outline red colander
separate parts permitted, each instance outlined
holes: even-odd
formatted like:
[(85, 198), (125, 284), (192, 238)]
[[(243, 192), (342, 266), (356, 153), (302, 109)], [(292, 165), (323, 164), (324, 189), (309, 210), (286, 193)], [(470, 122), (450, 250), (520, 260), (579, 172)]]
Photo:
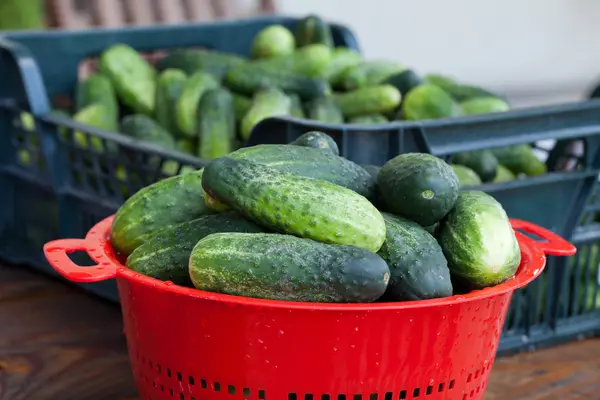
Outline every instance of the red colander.
[[(44, 247), (45, 255), (52, 266), (67, 279), (78, 282), (94, 282), (116, 278), (119, 291), (130, 358), (137, 387), (143, 400), (232, 400), (236, 399), (299, 400), (320, 400), (483, 399), (512, 292), (534, 280), (545, 268), (546, 255), (573, 255), (576, 250), (572, 245), (548, 230), (524, 221), (510, 220), (513, 227), (539, 236), (544, 241), (536, 241), (517, 231), (523, 261), (515, 277), (500, 285), (449, 298), (397, 303), (349, 304), (321, 304), (262, 300), (206, 292), (182, 287), (138, 274), (126, 268), (116, 256), (108, 239), (112, 216), (92, 227), (85, 239), (66, 239), (49, 242)], [(86, 267), (75, 265), (66, 253), (86, 251), (98, 265)]]

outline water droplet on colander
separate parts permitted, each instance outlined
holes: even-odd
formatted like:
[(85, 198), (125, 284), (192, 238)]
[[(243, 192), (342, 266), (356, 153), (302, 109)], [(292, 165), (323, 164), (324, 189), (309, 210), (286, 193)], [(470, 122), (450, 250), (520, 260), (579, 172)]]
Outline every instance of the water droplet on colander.
[(438, 337), (441, 336), (441, 332), (437, 332), (437, 335)]
[(246, 354), (245, 357), (247, 359), (251, 359), (251, 356), (248, 354)]
[(380, 362), (375, 362), (375, 365), (378, 366), (380, 365)]
[(355, 327), (355, 331), (357, 331), (358, 333), (359, 328), (357, 327)]
[(265, 360), (266, 365), (267, 364), (270, 364), (270, 361), (269, 360)]
[(163, 283), (167, 286), (171, 286), (175, 284), (171, 281), (166, 281)]
[(413, 321), (412, 317), (410, 320), (409, 318), (409, 322), (412, 323)]
[(257, 341), (259, 344), (263, 344), (265, 342), (261, 339), (257, 339)]
[(335, 352), (339, 350), (335, 347), (333, 347), (333, 351)]
[(351, 344), (350, 347), (354, 349), (355, 347), (356, 349), (356, 345), (355, 344)]
[(279, 334), (282, 335), (285, 333), (284, 330), (279, 330)]

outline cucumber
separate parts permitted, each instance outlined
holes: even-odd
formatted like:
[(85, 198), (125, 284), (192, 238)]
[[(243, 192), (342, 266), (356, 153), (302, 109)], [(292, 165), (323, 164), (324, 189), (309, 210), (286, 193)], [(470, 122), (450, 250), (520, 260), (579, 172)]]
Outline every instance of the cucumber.
[(334, 139), (330, 136), (322, 132), (318, 131), (310, 131), (301, 135), (295, 140), (289, 143), (290, 145), (303, 146), (309, 147), (322, 150), (333, 154), (337, 156), (339, 155), (339, 149)]
[(123, 44), (117, 44), (110, 47), (101, 54), (99, 64), (99, 68), (100, 72), (109, 78), (113, 84), (116, 92), (121, 101), (136, 112), (148, 115), (153, 115), (155, 110), (156, 72), (152, 66), (137, 53), (134, 49), (127, 45)]
[(219, 87), (219, 82), (211, 75), (201, 71), (192, 75), (187, 81), (177, 101), (175, 108), (176, 115), (175, 116), (176, 123), (182, 135), (192, 137), (197, 133), (197, 118), (196, 114), (199, 102), (203, 94), (207, 91)]
[(206, 92), (200, 101), (198, 108), (199, 147), (198, 154), (201, 159), (209, 160), (229, 154), (233, 149), (233, 140), (235, 136), (235, 114), (233, 104), (233, 98), (230, 92), (224, 88), (218, 88)]
[(351, 245), (375, 252), (381, 247), (385, 238), (385, 226), (382, 215), (367, 199), (353, 191), (332, 183), (285, 172), (254, 162), (226, 157), (211, 161), (205, 168), (202, 177), (202, 186), (207, 193), (260, 225), (275, 231), (294, 235), (327, 243)]
[[(73, 120), (78, 123), (109, 131), (116, 131), (114, 116), (109, 108), (103, 103), (92, 103), (78, 111), (73, 117)], [(109, 150), (116, 150), (117, 145), (114, 142), (104, 141), (100, 137), (80, 131), (74, 131), (73, 137), (76, 144), (83, 148), (91, 148), (100, 153), (104, 152), (105, 147)]]
[(495, 178), (494, 178), (493, 182), (501, 182), (510, 181), (516, 179), (515, 175), (507, 168), (501, 164), (499, 164), (497, 169), (497, 173)]
[(396, 62), (384, 60), (377, 60), (373, 61), (365, 61), (359, 64), (346, 69), (340, 79), (340, 85), (342, 89), (347, 91), (356, 90), (356, 89), (380, 84), (392, 75), (402, 72), (406, 68)]
[(482, 97), (478, 98), (474, 98), (461, 102), (460, 106), (466, 115), (483, 114), (501, 112), (505, 112), (510, 110), (508, 103), (501, 99), (493, 97)]
[(498, 161), (498, 162), (510, 170), (513, 174), (517, 175), (522, 173), (529, 176), (536, 176), (545, 174), (547, 171), (547, 167), (534, 153), (532, 147), (528, 144), (521, 144), (500, 148), (490, 149)]
[(439, 242), (448, 261), (451, 273), (455, 279), (460, 285), (470, 289), (479, 289), (499, 284), (505, 281), (514, 275), (521, 261), (520, 249), (513, 229), (504, 209), (492, 196), (480, 191), (462, 191), (454, 207), (441, 224), (438, 235)]
[(301, 100), (298, 95), (292, 94), (290, 94), (289, 97), (291, 102), (290, 107), (290, 115), (297, 118), (306, 118), (306, 117)]
[(160, 74), (158, 78), (156, 91), (155, 110), (156, 121), (172, 135), (177, 136), (180, 134), (176, 119), (176, 110), (177, 102), (187, 82), (187, 76), (183, 71), (174, 69), (166, 69)]
[(120, 207), (116, 213), (111, 227), (110, 236), (111, 243), (116, 252), (124, 256), (128, 256), (138, 247), (147, 241), (158, 231), (183, 222), (189, 221), (214, 212), (208, 208), (202, 199), (202, 173), (198, 171), (174, 176), (167, 178), (145, 187), (134, 194)]
[(353, 246), (327, 244), (294, 236), (270, 233), (218, 233), (210, 235), (199, 241), (193, 249), (190, 258), (190, 276), (195, 287), (202, 290), (240, 296), (276, 300), (328, 303), (362, 303), (376, 301), (385, 291), (388, 284), (390, 272), (384, 260), (376, 254)]
[(463, 115), (462, 110), (452, 97), (439, 87), (429, 84), (424, 84), (416, 87), (409, 91), (403, 101), (402, 108), (402, 115), (404, 119), (417, 121), (423, 120), (454, 117)]
[(501, 97), (487, 90), (477, 86), (461, 84), (457, 82), (451, 77), (437, 74), (426, 74), (424, 77), (427, 82), (441, 88), (451, 96), (458, 102), (462, 102), (471, 99), (483, 97), (489, 98), (490, 97), (500, 98)]
[(344, 121), (343, 114), (332, 97), (321, 97), (311, 101), (307, 104), (308, 118), (312, 120), (335, 124), (342, 124)]
[(250, 97), (235, 93), (233, 93), (233, 103), (235, 115), (237, 122), (241, 121), (248, 111), (252, 106), (253, 99)]
[(333, 47), (334, 43), (330, 26), (322, 19), (318, 15), (310, 14), (298, 21), (295, 26), (295, 39), (297, 47), (301, 47), (313, 44), (321, 44), (329, 47)]
[(175, 141), (168, 131), (167, 131), (153, 119), (143, 114), (133, 114), (122, 118), (120, 132), (128, 136), (139, 140), (146, 141), (157, 144), (166, 149), (176, 149), (177, 147)]
[(75, 97), (76, 107), (78, 111), (85, 107), (95, 103), (100, 103), (104, 105), (109, 113), (113, 114), (114, 127), (117, 127), (118, 113), (118, 102), (114, 87), (109, 78), (99, 73), (95, 73), (83, 80), (78, 82), (76, 88), (76, 93)]
[(477, 151), (473, 151), (454, 154), (452, 157), (453, 162), (467, 167), (471, 169), (481, 178), (482, 182), (488, 182), (493, 180), (497, 174), (498, 160), (490, 150), (481, 150)]
[(252, 106), (241, 121), (241, 137), (245, 140), (249, 139), (253, 128), (261, 121), (269, 117), (290, 115), (291, 109), (291, 100), (285, 93), (275, 88), (269, 88), (257, 92), (254, 97)]
[(411, 69), (407, 69), (403, 71), (390, 76), (381, 83), (385, 84), (389, 84), (397, 88), (400, 92), (403, 98), (412, 89), (425, 83), (425, 80), (418, 75)]
[(330, 61), (323, 74), (333, 88), (341, 88), (344, 74), (346, 69), (360, 64), (363, 62), (363, 58), (361, 54), (355, 50), (344, 47), (338, 47), (332, 50)]
[(271, 87), (278, 88), (288, 93), (294, 93), (300, 96), (301, 100), (308, 100), (330, 94), (331, 90), (330, 86), (324, 79), (308, 77), (282, 69), (276, 69), (258, 64), (249, 63), (230, 69), (225, 76), (225, 83), (232, 91), (247, 95), (251, 95), (263, 89)]
[(192, 138), (180, 138), (182, 139), (178, 139), (175, 143), (175, 147), (177, 150), (187, 154), (194, 155), (196, 155), (197, 151), (197, 146), (195, 142)]
[(444, 161), (430, 154), (418, 153), (406, 153), (397, 156), (386, 163), (379, 172), (377, 181), (381, 197), (385, 206), (385, 210), (413, 221), (423, 226), (432, 225), (442, 219), (452, 208), (458, 196), (459, 188), (458, 178), (451, 167)]
[(192, 286), (188, 267), (190, 255), (194, 246), (202, 239), (210, 234), (224, 232), (236, 232), (257, 233), (264, 232), (263, 228), (243, 218), (235, 212), (227, 212), (218, 214), (207, 215), (169, 227), (159, 231), (143, 244), (136, 248), (127, 258), (127, 267), (141, 274), (165, 281), (171, 281), (175, 284), (190, 287)]
[(353, 117), (348, 120), (347, 123), (352, 124), (380, 124), (389, 122), (387, 118), (384, 116), (380, 114), (372, 114), (370, 115), (365, 115)]
[(457, 177), (461, 188), (470, 186), (474, 186), (482, 184), (481, 179), (477, 173), (470, 168), (462, 165), (454, 164), (450, 164), (453, 170)]
[(388, 213), (382, 213), (386, 224), (386, 240), (378, 253), (386, 262), (390, 269), (390, 281), (382, 301), (398, 301), (421, 300), (453, 296), (453, 289), (448, 264), (442, 249), (433, 236), (422, 227), (416, 223)]
[(176, 69), (181, 70), (189, 76), (201, 71), (213, 75), (216, 80), (220, 81), (228, 69), (247, 62), (246, 58), (233, 54), (211, 50), (201, 49), (176, 49), (169, 52), (167, 55), (157, 62), (156, 66), (157, 70), (162, 71), (169, 69)]
[(256, 34), (252, 42), (251, 49), (251, 54), (253, 58), (267, 58), (286, 55), (293, 53), (296, 46), (294, 35), (284, 26), (278, 24), (276, 25), (271, 25), (263, 29)]
[(323, 77), (331, 59), (332, 52), (330, 48), (321, 44), (312, 44), (297, 50), (293, 53), (289, 55), (254, 61), (251, 66), (276, 71), (286, 71), (291, 73), (309, 77)]
[(382, 114), (394, 110), (400, 105), (401, 99), (401, 94), (396, 88), (390, 85), (380, 85), (362, 88), (349, 92), (341, 94), (337, 94), (333, 96), (338, 106), (341, 110), (345, 117), (349, 118), (362, 115), (377, 114)]

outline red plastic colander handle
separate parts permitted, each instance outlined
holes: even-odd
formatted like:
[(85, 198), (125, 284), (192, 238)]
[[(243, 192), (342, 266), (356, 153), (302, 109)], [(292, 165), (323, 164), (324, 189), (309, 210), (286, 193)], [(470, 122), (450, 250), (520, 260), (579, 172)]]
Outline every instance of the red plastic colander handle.
[[(47, 259), (51, 266), (60, 274), (71, 281), (78, 282), (96, 282), (111, 279), (115, 277), (117, 272), (118, 266), (101, 251), (97, 251), (97, 243), (92, 243), (83, 239), (62, 239), (49, 242), (44, 245), (44, 252)], [(98, 264), (93, 266), (82, 266), (75, 264), (67, 255), (76, 251), (84, 251)]]
[(528, 233), (535, 234), (545, 241), (537, 241), (522, 234), (520, 235), (523, 239), (527, 240), (530, 245), (539, 249), (548, 255), (561, 256), (570, 256), (576, 253), (576, 248), (575, 246), (551, 231), (540, 226), (526, 221), (515, 219), (511, 219), (511, 224), (514, 230), (519, 229)]

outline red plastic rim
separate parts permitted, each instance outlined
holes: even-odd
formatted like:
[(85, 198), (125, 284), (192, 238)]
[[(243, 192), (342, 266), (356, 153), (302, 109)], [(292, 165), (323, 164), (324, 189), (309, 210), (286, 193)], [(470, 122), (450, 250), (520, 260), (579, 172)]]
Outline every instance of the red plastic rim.
[[(497, 296), (521, 288), (536, 278), (544, 269), (546, 262), (546, 257), (545, 253), (561, 255), (567, 255), (574, 254), (575, 248), (569, 243), (559, 238), (550, 232), (534, 225), (520, 220), (510, 220), (515, 229), (522, 227), (539, 234), (542, 230), (553, 237), (555, 247), (547, 246), (549, 242), (537, 242), (516, 231), (518, 241), (520, 246), (522, 258), (521, 264), (515, 276), (501, 284), (491, 287), (445, 298), (391, 303), (368, 303), (354, 304), (293, 302), (289, 301), (259, 299), (208, 292), (192, 288), (182, 287), (169, 282), (161, 281), (135, 272), (124, 266), (110, 244), (109, 236), (113, 215), (97, 223), (88, 233), (84, 241), (91, 258), (98, 263), (115, 269), (114, 277), (127, 279), (136, 283), (154, 287), (157, 290), (169, 291), (179, 295), (186, 296), (212, 301), (228, 303), (232, 305), (266, 307), (275, 308), (328, 310), (332, 311), (410, 309), (444, 306)], [(53, 250), (45, 249), (47, 254)]]

